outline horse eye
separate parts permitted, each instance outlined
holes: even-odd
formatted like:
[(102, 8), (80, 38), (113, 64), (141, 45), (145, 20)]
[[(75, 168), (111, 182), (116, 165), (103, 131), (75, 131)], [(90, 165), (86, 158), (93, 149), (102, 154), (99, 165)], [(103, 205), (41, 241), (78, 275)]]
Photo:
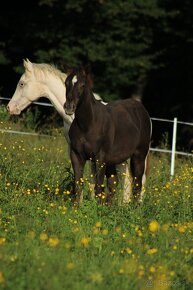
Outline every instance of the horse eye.
[(24, 82), (21, 81), (19, 84), (20, 87), (23, 87), (24, 86)]

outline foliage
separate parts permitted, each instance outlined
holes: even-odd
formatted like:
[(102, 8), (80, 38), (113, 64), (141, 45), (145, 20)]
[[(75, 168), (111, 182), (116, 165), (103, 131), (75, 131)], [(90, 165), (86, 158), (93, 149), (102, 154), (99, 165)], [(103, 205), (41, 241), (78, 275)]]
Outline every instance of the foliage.
[[(125, 290), (134, 289), (192, 289), (193, 284), (192, 265), (193, 257), (192, 238), (193, 222), (192, 224), (193, 203), (191, 191), (193, 184), (193, 172), (192, 161), (187, 159), (179, 159), (176, 163), (176, 173), (174, 178), (170, 180), (168, 158), (164, 155), (152, 155), (150, 175), (147, 184), (145, 201), (141, 207), (135, 208), (131, 204), (127, 205), (100, 206), (86, 198), (81, 208), (75, 210), (68, 199), (69, 195), (67, 188), (71, 178), (71, 170), (67, 153), (67, 148), (64, 138), (52, 137), (21, 136), (1, 133), (0, 152), (0, 246), (0, 289), (15, 290), (34, 289), (38, 290), (87, 289), (120, 289)], [(58, 187), (64, 179), (62, 190)], [(83, 192), (87, 195), (86, 185)], [(68, 173), (65, 168), (70, 168)]]
[(10, 116), (8, 115), (6, 107), (2, 105), (1, 107), (0, 105), (0, 118), (1, 122), (6, 121), (8, 121), (10, 118)]
[[(90, 1), (86, 0), (67, 1), (55, 0), (37, 0), (28, 2), (28, 6), (18, 3), (13, 3), (12, 8), (5, 6), (1, 11), (1, 20), (0, 25), (2, 32), (2, 39), (0, 45), (0, 64), (2, 91), (5, 95), (10, 95), (12, 90), (10, 80), (15, 81), (17, 77), (15, 73), (21, 72), (22, 59), (27, 57), (35, 62), (47, 62), (56, 63), (61, 66), (69, 65), (90, 64), (93, 72), (96, 90), (106, 100), (128, 97), (133, 91), (141, 94), (146, 84), (144, 101), (153, 115), (156, 107), (157, 114), (172, 114), (172, 107), (180, 106), (174, 110), (180, 114), (184, 97), (189, 104), (192, 90), (191, 80), (192, 54), (192, 27), (191, 23), (192, 15), (192, 1), (146, 0), (117, 0), (113, 1), (99, 0)], [(191, 116), (191, 107), (187, 115)], [(158, 108), (157, 103), (162, 104)]]

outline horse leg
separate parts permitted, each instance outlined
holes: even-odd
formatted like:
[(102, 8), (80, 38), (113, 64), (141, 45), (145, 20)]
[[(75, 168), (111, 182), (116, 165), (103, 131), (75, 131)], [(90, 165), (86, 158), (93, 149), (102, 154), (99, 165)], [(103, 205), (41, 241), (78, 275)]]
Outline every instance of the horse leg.
[(106, 166), (102, 164), (100, 165), (98, 164), (96, 172), (96, 176), (95, 191), (95, 195), (98, 199), (99, 204), (103, 204), (104, 198), (104, 178), (105, 174)]
[(121, 174), (121, 180), (123, 192), (123, 203), (129, 203), (131, 200), (132, 187), (132, 183), (131, 172), (130, 172), (128, 163), (127, 161), (121, 164), (117, 165), (117, 167)]
[(116, 190), (116, 189), (118, 182), (118, 178), (117, 173), (116, 166), (108, 166), (107, 165), (106, 170), (107, 185), (109, 192), (107, 195), (107, 200), (106, 198), (107, 205), (111, 205), (112, 203), (112, 198)]
[(145, 158), (145, 166), (144, 173), (142, 177), (142, 186), (141, 195), (140, 202), (142, 202), (144, 197), (145, 189), (145, 187), (146, 179), (149, 174), (149, 150)]
[(148, 154), (144, 156), (145, 155), (141, 155), (138, 153), (136, 154), (134, 154), (131, 158), (131, 171), (133, 179), (133, 197), (136, 202), (140, 203), (143, 201), (144, 191), (144, 186), (146, 179), (146, 172), (147, 158)]
[(83, 183), (83, 178), (84, 168), (86, 161), (86, 160), (78, 155), (77, 155), (72, 149), (70, 153), (72, 165), (74, 173), (74, 180), (73, 197), (73, 201), (75, 205), (79, 205), (82, 203), (83, 199), (83, 193), (82, 189)]
[(96, 162), (92, 160), (89, 160), (90, 174), (90, 182), (89, 187), (91, 198), (91, 200), (94, 200), (95, 198), (95, 192), (96, 176), (96, 170), (97, 172), (96, 166)]

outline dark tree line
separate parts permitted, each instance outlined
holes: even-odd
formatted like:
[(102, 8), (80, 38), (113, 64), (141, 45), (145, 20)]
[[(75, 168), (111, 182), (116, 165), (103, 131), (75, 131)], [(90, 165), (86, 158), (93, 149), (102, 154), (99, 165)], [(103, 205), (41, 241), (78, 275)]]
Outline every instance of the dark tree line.
[(0, 96), (5, 97), (11, 97), (15, 89), (16, 84), (22, 71), (22, 58), (28, 58), (34, 62), (44, 62), (53, 63), (61, 69), (66, 65), (89, 65), (94, 77), (95, 91), (101, 95), (106, 101), (113, 99), (126, 98), (135, 93), (140, 94), (151, 116), (171, 118), (175, 116), (184, 121), (193, 121), (193, 0), (112, 0), (64, 0), (30, 0), (24, 4), (17, 1), (6, 4), (0, 11)]

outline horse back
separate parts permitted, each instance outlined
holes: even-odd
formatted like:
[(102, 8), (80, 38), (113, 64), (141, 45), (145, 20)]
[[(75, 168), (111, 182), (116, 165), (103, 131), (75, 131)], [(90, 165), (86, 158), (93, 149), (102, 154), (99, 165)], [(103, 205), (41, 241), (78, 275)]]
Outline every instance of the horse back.
[(109, 102), (106, 107), (107, 109), (113, 117), (116, 124), (121, 124), (126, 123), (128, 127), (129, 126), (135, 127), (142, 130), (142, 129), (146, 129), (145, 131), (151, 130), (150, 129), (150, 118), (148, 113), (143, 104), (139, 101), (131, 99), (124, 99), (126, 100), (121, 100)]
[(113, 119), (112, 121), (116, 130), (115, 133), (116, 138), (123, 140), (125, 135), (130, 136), (130, 139), (133, 140), (132, 143), (133, 145), (135, 143), (134, 147), (141, 146), (137, 144), (143, 144), (144, 148), (148, 148), (149, 146), (151, 135), (151, 123), (149, 115), (147, 111), (141, 102), (136, 100), (130, 99), (126, 99), (124, 100), (120, 100), (111, 102), (106, 106), (109, 111)]

